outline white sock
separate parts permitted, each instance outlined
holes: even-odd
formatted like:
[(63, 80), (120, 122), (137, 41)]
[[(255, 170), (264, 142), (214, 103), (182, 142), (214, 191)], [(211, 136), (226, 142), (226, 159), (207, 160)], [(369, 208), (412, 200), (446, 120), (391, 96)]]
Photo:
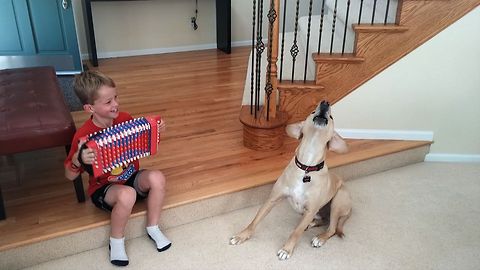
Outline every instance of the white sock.
[(125, 250), (125, 246), (124, 242), (125, 238), (121, 238), (119, 239), (110, 237), (110, 259), (112, 264), (119, 266), (125, 266), (129, 263), (127, 255)]
[(146, 227), (147, 233), (150, 238), (156, 243), (157, 249), (159, 252), (167, 250), (171, 245), (171, 241), (166, 238), (160, 230), (158, 226), (157, 225), (153, 225), (153, 226)]

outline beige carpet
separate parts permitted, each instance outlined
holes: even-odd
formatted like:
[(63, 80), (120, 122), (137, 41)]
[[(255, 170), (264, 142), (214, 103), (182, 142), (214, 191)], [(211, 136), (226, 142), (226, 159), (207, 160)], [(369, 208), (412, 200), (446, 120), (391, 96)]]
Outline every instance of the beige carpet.
[[(172, 249), (158, 254), (149, 238), (141, 237), (126, 242), (131, 264), (125, 269), (332, 269), (480, 269), (480, 164), (420, 163), (349, 181), (347, 185), (353, 196), (354, 210), (352, 216), (345, 226), (345, 239), (334, 237), (321, 248), (315, 249), (310, 246), (310, 239), (323, 228), (316, 228), (306, 232), (300, 240), (292, 257), (286, 261), (278, 261), (276, 254), (301, 216), (294, 213), (285, 201), (274, 209), (259, 226), (253, 238), (239, 246), (229, 246), (228, 238), (244, 227), (253, 217), (259, 207), (252, 207), (170, 229), (166, 233), (173, 242)], [(104, 247), (35, 266), (28, 269), (117, 269), (108, 262), (108, 248)]]

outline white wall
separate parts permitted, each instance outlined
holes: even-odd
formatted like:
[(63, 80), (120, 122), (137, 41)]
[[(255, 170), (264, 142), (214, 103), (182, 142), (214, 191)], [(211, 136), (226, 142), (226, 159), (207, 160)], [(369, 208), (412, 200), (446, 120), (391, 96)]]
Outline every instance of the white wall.
[[(97, 47), (99, 57), (108, 56), (129, 55), (129, 51), (140, 52), (160, 48), (178, 47), (205, 44), (215, 44), (216, 37), (215, 32), (215, 0), (199, 0), (198, 30), (194, 31), (190, 22), (190, 18), (195, 15), (195, 0), (177, 0), (173, 1), (157, 0), (151, 1), (136, 1), (92, 2), (92, 9)], [(80, 0), (73, 0), (81, 54), (87, 53), (82, 9)]]
[[(99, 57), (123, 56), (135, 54), (145, 54), (172, 51), (181, 51), (187, 49), (197, 49), (216, 48), (216, 25), (215, 0), (198, 0), (198, 21), (199, 26), (198, 30), (194, 31), (189, 20), (195, 13), (195, 0), (147, 0), (143, 1), (92, 2), (92, 8), (98, 53)], [(252, 26), (252, 0), (231, 0), (231, 21), (232, 45), (247, 45), (251, 44)], [(74, 9), (81, 54), (86, 58), (87, 47), (81, 3), (82, 0), (72, 0)], [(295, 9), (295, 1), (288, 1), (289, 19), (287, 25), (287, 31), (293, 31), (293, 13)], [(300, 16), (308, 14), (308, 3), (302, 1), (299, 12)], [(270, 0), (264, 0), (264, 17), (268, 13)], [(318, 14), (320, 7), (315, 4), (313, 14)], [(264, 19), (264, 33), (267, 33), (267, 24)]]
[(480, 161), (480, 32), (478, 28), (480, 24), (480, 7), (477, 8), (371, 80), (334, 105), (333, 110), (335, 116), (337, 128), (350, 129), (411, 130), (434, 131), (434, 143), (431, 148), (432, 155), (453, 154), (463, 155)]

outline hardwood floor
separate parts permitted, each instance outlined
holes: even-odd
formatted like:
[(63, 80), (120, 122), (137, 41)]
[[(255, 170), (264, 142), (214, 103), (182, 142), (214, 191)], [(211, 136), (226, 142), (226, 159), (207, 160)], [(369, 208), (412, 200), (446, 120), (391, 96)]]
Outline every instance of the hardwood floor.
[[(112, 77), (116, 82), (122, 110), (130, 112), (134, 117), (160, 113), (167, 123), (167, 131), (162, 136), (158, 155), (141, 160), (141, 167), (162, 170), (167, 178), (167, 194), (164, 207), (169, 208), (210, 197), (270, 183), (276, 179), (290, 159), (297, 144), (295, 140), (289, 138), (281, 149), (270, 152), (256, 152), (242, 146), (242, 125), (238, 121), (248, 60), (249, 48), (233, 48), (231, 56), (212, 50), (101, 60), (99, 70)], [(64, 148), (54, 148), (15, 155), (15, 164), (3, 156), (0, 160), (0, 179), (6, 204), (7, 220), (0, 222), (0, 251), (109, 223), (109, 214), (95, 208), (91, 202), (77, 203), (72, 184), (63, 177)], [(327, 157), (329, 166), (334, 167), (385, 154), (404, 150), (427, 144), (423, 142), (350, 140), (351, 154), (341, 156), (332, 154)], [(78, 127), (89, 116), (82, 112), (72, 112)], [(145, 204), (141, 202), (134, 207), (134, 216), (145, 214)], [(15, 167), (21, 172), (18, 180)]]

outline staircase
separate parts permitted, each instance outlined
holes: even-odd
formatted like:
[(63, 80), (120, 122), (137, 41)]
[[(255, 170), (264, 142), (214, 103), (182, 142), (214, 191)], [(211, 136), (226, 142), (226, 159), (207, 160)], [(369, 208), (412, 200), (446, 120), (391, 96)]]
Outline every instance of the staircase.
[[(276, 63), (276, 69), (288, 70), (288, 72), (279, 72), (277, 78), (278, 101), (270, 107), (280, 111), (283, 119), (287, 119), (283, 124), (302, 121), (323, 98), (334, 104), (385, 69), (453, 23), (480, 4), (479, 0), (454, 1), (450, 0), (413, 0), (387, 1), (376, 1), (373, 7), (370, 1), (364, 1), (363, 12), (358, 24), (358, 13), (354, 13), (347, 19), (346, 7), (341, 8), (340, 1), (326, 0), (323, 15), (315, 15), (298, 18), (298, 53), (296, 67), (301, 67), (302, 71), (295, 70), (293, 76), (289, 73), (293, 62), (286, 57), (283, 63)], [(286, 55), (296, 33), (288, 32), (279, 35), (278, 40), (273, 40), (273, 44), (285, 41)], [(248, 73), (242, 112), (248, 105), (249, 77)], [(323, 28), (321, 46), (318, 46), (319, 21), (323, 17)], [(388, 10), (387, 14), (374, 18), (379, 10)], [(359, 5), (360, 1), (351, 1), (349, 9)], [(244, 112), (241, 116), (241, 120), (244, 124), (248, 122)], [(264, 87), (262, 83), (260, 94), (264, 96)], [(310, 29), (309, 44), (307, 36), (308, 29)], [(268, 60), (266, 56), (262, 56), (265, 64)], [(330, 33), (335, 24), (334, 36)], [(333, 12), (336, 16), (332, 21), (331, 18)], [(259, 124), (255, 128), (263, 130)], [(288, 10), (286, 14), (295, 12)], [(321, 48), (318, 54), (317, 47)], [(346, 40), (343, 45), (342, 38)], [(303, 71), (304, 65), (307, 71)], [(307, 44), (310, 49), (306, 50)], [(317, 4), (317, 8), (322, 4)]]

